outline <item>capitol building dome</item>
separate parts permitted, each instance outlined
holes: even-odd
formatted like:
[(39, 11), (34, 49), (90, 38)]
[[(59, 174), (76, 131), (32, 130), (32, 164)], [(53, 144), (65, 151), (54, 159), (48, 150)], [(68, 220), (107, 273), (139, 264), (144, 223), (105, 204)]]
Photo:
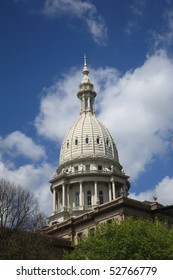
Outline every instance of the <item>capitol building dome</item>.
[(116, 161), (118, 164), (118, 155), (116, 147), (114, 142), (109, 131), (96, 117), (92, 112), (87, 112), (89, 113), (84, 113), (80, 115), (80, 116), (72, 126), (65, 137), (61, 148), (60, 159), (60, 164), (63, 164), (69, 161), (74, 161), (78, 159), (86, 159), (87, 157), (108, 159)]
[(83, 77), (77, 93), (80, 103), (80, 114), (67, 133), (62, 143), (61, 147), (59, 165), (50, 182), (53, 195), (53, 211), (52, 215), (49, 219), (50, 223), (63, 221), (68, 219), (73, 216), (74, 217), (78, 216), (86, 212), (90, 211), (97, 206), (111, 201), (122, 195), (126, 197), (130, 186), (128, 179), (129, 177), (125, 175), (122, 167), (119, 162), (118, 153), (113, 139), (109, 131), (100, 120), (97, 119), (94, 106), (96, 94), (94, 87), (89, 78), (89, 71), (86, 62), (86, 57), (84, 57)]

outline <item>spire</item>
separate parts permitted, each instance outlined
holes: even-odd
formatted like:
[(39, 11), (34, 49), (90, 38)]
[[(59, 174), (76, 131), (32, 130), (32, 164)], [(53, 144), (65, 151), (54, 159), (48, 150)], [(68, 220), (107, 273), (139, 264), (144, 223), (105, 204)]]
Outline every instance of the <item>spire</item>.
[(94, 92), (94, 87), (93, 85), (90, 81), (88, 76), (89, 72), (87, 65), (86, 58), (86, 53), (84, 56), (84, 61), (83, 76), (81, 83), (79, 86), (79, 90), (77, 94), (78, 97), (81, 101), (81, 107), (80, 111), (81, 115), (83, 113), (91, 112), (93, 114), (95, 113), (94, 108), (94, 101), (96, 94), (95, 90)]
[(86, 54), (84, 54), (84, 61), (83, 76), (82, 83), (86, 83), (90, 82), (89, 77), (88, 76), (89, 72), (86, 61)]

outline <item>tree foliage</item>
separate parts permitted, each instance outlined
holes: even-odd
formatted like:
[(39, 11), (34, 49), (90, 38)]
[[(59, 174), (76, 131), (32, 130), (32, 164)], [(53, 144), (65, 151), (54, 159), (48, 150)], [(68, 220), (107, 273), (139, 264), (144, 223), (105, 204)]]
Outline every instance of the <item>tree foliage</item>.
[(0, 182), (0, 228), (11, 228), (15, 229), (20, 228), (34, 230), (46, 224), (46, 220), (44, 214), (39, 211), (38, 201), (30, 191), (24, 189), (20, 186), (16, 186), (15, 184), (10, 182), (6, 180), (1, 179)]
[(170, 228), (165, 222), (148, 220), (141, 219), (127, 218), (123, 223), (119, 224), (115, 221), (111, 223), (105, 223), (101, 224), (96, 228), (95, 232), (90, 233), (88, 237), (84, 237), (74, 248), (73, 252), (67, 254), (65, 258), (76, 260), (74, 259), (82, 260), (86, 259), (93, 260), (111, 260), (116, 259), (123, 260), (135, 260), (139, 259), (146, 260), (150, 260), (161, 259), (159, 260), (173, 259), (173, 227)]
[(35, 233), (27, 230), (19, 229), (0, 228), (0, 259), (3, 260), (56, 260), (63, 259), (64, 249), (62, 246), (59, 246), (59, 242), (57, 242), (56, 238), (51, 238), (48, 236), (39, 233), (39, 232)]

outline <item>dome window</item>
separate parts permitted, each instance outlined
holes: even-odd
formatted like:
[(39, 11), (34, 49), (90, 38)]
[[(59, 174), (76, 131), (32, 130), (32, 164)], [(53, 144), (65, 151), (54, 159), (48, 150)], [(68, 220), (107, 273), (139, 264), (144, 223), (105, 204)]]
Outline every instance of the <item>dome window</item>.
[(89, 143), (89, 139), (88, 134), (85, 139), (85, 143), (88, 144)]
[(85, 109), (89, 108), (88, 107), (88, 98), (86, 96), (85, 101)]
[(77, 172), (78, 172), (78, 166), (74, 166), (74, 171)]
[(99, 144), (100, 144), (100, 140), (99, 136), (97, 136), (96, 143)]
[(67, 140), (67, 148), (69, 148), (69, 140)]
[(110, 146), (109, 139), (107, 137), (106, 141), (106, 145), (109, 146)]
[(102, 165), (98, 165), (98, 170), (101, 171), (102, 171), (103, 167), (102, 169)]
[(88, 163), (86, 166), (86, 171), (90, 171), (90, 165)]
[(78, 145), (78, 138), (76, 138), (75, 141), (75, 145)]

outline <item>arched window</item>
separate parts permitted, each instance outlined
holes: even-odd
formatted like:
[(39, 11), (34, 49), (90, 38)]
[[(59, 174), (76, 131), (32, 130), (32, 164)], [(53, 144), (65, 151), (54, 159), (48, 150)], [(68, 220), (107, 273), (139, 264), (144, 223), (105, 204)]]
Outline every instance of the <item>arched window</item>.
[(107, 137), (106, 141), (106, 145), (109, 146), (109, 139)]
[(78, 145), (78, 138), (76, 137), (75, 141), (75, 145)]
[(89, 143), (89, 139), (88, 134), (85, 139), (85, 143), (88, 144)]
[(86, 96), (85, 101), (85, 109), (89, 108), (88, 107), (88, 98)]
[(89, 189), (87, 192), (87, 205), (90, 206), (92, 205), (91, 200), (91, 191)]
[(104, 201), (103, 196), (103, 192), (101, 191), (99, 191), (99, 204), (103, 204)]
[(100, 140), (99, 136), (97, 136), (96, 143), (99, 144), (100, 144)]
[(75, 197), (75, 203), (76, 207), (79, 207), (79, 192), (76, 192)]
[(69, 148), (69, 140), (67, 140), (67, 148)]

